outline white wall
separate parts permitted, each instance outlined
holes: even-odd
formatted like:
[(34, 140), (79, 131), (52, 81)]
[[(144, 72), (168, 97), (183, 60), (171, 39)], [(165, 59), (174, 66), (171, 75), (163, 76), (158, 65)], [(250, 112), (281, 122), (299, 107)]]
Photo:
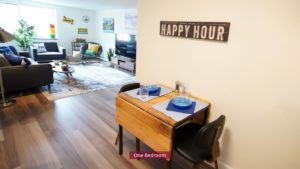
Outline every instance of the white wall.
[[(137, 14), (137, 10), (135, 9), (126, 9), (122, 10), (110, 10), (98, 11), (97, 14), (96, 24), (97, 26), (96, 33), (97, 31), (97, 40), (103, 47), (103, 51), (102, 56), (105, 60), (107, 57), (107, 52), (109, 48), (115, 48), (115, 33), (121, 33), (136, 34), (138, 30), (134, 29), (126, 29), (125, 26), (125, 14), (128, 13), (133, 14)], [(114, 33), (109, 33), (103, 32), (103, 18), (114, 18)]]
[[(65, 47), (69, 55), (73, 54), (72, 53), (71, 42), (76, 40), (74, 39), (79, 38), (83, 38), (87, 40), (87, 41), (91, 41), (96, 42), (96, 13), (95, 11), (82, 9), (65, 7), (58, 7), (56, 8), (57, 12), (57, 30), (59, 37), (58, 42), (60, 45)], [(67, 16), (72, 18), (75, 21), (73, 25), (71, 24), (66, 23), (62, 21), (63, 16)], [(84, 28), (88, 28), (88, 34), (78, 34), (78, 29), (79, 27)], [(89, 16), (90, 18), (90, 22), (88, 23), (84, 23), (82, 19), (83, 16)]]
[[(39, 3), (27, 2), (21, 1), (23, 2), (17, 3), (19, 2), (13, 2), (19, 4), (32, 6), (44, 8), (52, 8), (56, 9), (57, 23), (56, 28), (56, 32), (58, 39), (56, 40), (45, 39), (35, 40), (38, 41), (54, 41), (58, 42), (58, 45), (65, 47), (67, 52), (67, 55), (72, 55), (72, 53), (71, 42), (75, 40), (77, 38), (83, 38), (87, 40), (88, 41), (96, 41), (96, 12), (92, 10), (88, 10), (76, 8), (68, 7), (53, 5)], [(74, 24), (69, 24), (62, 21), (63, 16), (66, 16), (71, 18), (74, 19)], [(88, 28), (88, 34), (78, 34), (78, 27), (87, 28)], [(90, 22), (88, 23), (84, 23), (82, 19), (83, 16), (89, 16), (90, 18)], [(11, 43), (10, 41), (10, 44), (15, 44), (16, 46), (16, 42)], [(7, 1), (5, 2), (9, 2), (11, 1)]]
[[(191, 92), (195, 95), (211, 101), (212, 105), (210, 120), (217, 118), (222, 113), (226, 116), (225, 128), (221, 141), (221, 155), (220, 160), (235, 169), (273, 169), (300, 168), (299, 158), (300, 152), (300, 71), (300, 52), (299, 48), (300, 26), (300, 1), (292, 0), (279, 0), (275, 1), (267, 0), (246, 0), (242, 1), (232, 0), (219, 1), (215, 0), (188, 0), (184, 1), (164, 0), (153, 0), (149, 1), (138, 1), (138, 22), (137, 79), (142, 82), (162, 83), (173, 87), (175, 80), (180, 80), (188, 84)], [(163, 37), (159, 35), (159, 24), (161, 20), (168, 21), (195, 21), (230, 22), (229, 41), (225, 43), (169, 37)]]

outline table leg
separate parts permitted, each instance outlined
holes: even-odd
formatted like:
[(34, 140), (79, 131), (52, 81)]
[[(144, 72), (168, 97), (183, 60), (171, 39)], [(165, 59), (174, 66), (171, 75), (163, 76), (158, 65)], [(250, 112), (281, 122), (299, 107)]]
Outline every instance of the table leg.
[(119, 126), (119, 154), (122, 155), (123, 153), (123, 128), (120, 124)]
[[(139, 153), (140, 151), (140, 141), (136, 136), (136, 152)], [(140, 158), (137, 158), (138, 161)]]
[(65, 74), (67, 77), (67, 83), (71, 83), (70, 82), (72, 75), (71, 73), (65, 73)]

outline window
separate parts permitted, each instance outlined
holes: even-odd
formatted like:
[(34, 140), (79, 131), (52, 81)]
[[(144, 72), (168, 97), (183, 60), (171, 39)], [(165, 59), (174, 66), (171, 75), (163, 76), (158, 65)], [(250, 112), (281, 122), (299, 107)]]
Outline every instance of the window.
[(0, 3), (0, 9), (1, 13), (0, 18), (0, 27), (1, 27), (7, 31), (11, 33), (13, 33), (16, 29), (18, 26), (18, 22), (16, 21), (20, 18), (18, 10), (18, 6), (9, 4), (6, 4)]
[(30, 25), (34, 25), (37, 38), (49, 38), (50, 36), (49, 30), (50, 24), (52, 24), (56, 25), (56, 13), (55, 9), (45, 8), (31, 7), (29, 6), (17, 5), (0, 3), (0, 9), (1, 13), (0, 18), (0, 26), (9, 32), (13, 33), (19, 26), (18, 21), (19, 19), (23, 19), (29, 23)]

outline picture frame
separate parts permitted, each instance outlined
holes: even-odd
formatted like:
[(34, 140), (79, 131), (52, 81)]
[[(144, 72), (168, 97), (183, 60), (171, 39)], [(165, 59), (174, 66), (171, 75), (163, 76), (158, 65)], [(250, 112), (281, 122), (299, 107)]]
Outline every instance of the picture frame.
[(137, 14), (135, 13), (126, 13), (125, 16), (125, 29), (130, 30), (136, 30), (137, 24)]
[(114, 18), (103, 18), (103, 31), (107, 33), (114, 33)]
[(78, 28), (78, 34), (88, 34), (88, 28), (80, 28), (82, 27)]

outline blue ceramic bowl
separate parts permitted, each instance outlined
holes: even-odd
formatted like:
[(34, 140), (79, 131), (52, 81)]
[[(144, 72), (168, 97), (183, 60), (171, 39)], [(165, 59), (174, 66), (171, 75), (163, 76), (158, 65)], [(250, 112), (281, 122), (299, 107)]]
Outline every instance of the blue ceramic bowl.
[(148, 88), (149, 93), (151, 93), (155, 92), (160, 88), (156, 85), (149, 85)]
[(185, 97), (175, 97), (177, 98), (173, 98), (171, 101), (172, 104), (177, 108), (182, 109), (186, 109), (190, 107), (191, 105), (192, 107), (192, 100), (189, 99)]

